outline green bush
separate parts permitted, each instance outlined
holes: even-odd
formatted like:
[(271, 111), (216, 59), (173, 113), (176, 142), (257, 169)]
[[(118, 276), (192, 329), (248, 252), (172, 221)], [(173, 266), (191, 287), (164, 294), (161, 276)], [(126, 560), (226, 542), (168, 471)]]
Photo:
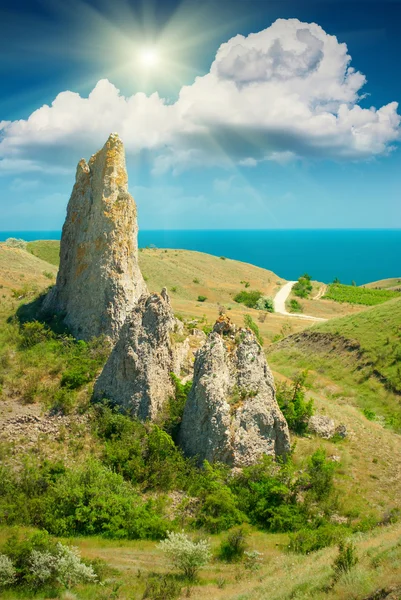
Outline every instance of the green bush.
[(286, 383), (278, 383), (276, 395), (277, 401), (282, 412), (287, 421), (289, 428), (293, 431), (301, 435), (307, 431), (309, 418), (313, 415), (314, 411), (313, 404), (313, 400), (305, 401), (305, 384), (307, 376), (307, 372), (303, 372), (294, 382), (291, 386)]
[(205, 302), (207, 299), (208, 298), (202, 295), (199, 295), (197, 299), (198, 302)]
[(307, 475), (309, 476), (311, 492), (315, 499), (319, 501), (328, 497), (333, 490), (334, 485), (333, 480), (335, 468), (335, 464), (327, 459), (325, 450), (321, 448), (313, 453), (307, 462)]
[(258, 301), (262, 298), (263, 294), (259, 291), (247, 291), (243, 290), (234, 296), (234, 300), (235, 302), (243, 304), (249, 308), (256, 308)]
[(245, 326), (251, 330), (255, 335), (260, 345), (263, 346), (264, 342), (264, 341), (261, 335), (258, 327), (256, 323), (255, 323), (250, 315), (245, 315), (244, 318), (244, 322)]
[(38, 321), (30, 321), (22, 324), (20, 331), (20, 348), (30, 348), (39, 343), (52, 339), (53, 333), (42, 323)]
[(142, 600), (176, 600), (181, 596), (182, 586), (181, 582), (171, 576), (165, 575), (150, 575), (146, 581), (146, 585)]
[(223, 561), (228, 562), (236, 562), (242, 560), (247, 549), (248, 545), (246, 541), (247, 533), (244, 527), (237, 527), (228, 533), (228, 535), (221, 541), (218, 553), (218, 558)]
[(255, 308), (258, 310), (266, 311), (272, 313), (274, 312), (274, 303), (272, 298), (265, 296), (263, 296), (259, 298), (259, 299), (256, 303)]
[(290, 551), (301, 554), (307, 554), (311, 552), (319, 550), (323, 548), (337, 543), (347, 535), (349, 535), (350, 530), (343, 526), (331, 524), (326, 524), (315, 529), (306, 527), (295, 533), (290, 534), (290, 541), (288, 547)]
[(289, 305), (290, 303), (290, 312), (297, 313), (302, 313), (303, 311), (302, 305), (295, 299), (291, 299)]
[(307, 298), (312, 290), (311, 277), (306, 273), (300, 277), (299, 276), (298, 282), (293, 286), (292, 290), (295, 295), (301, 298)]

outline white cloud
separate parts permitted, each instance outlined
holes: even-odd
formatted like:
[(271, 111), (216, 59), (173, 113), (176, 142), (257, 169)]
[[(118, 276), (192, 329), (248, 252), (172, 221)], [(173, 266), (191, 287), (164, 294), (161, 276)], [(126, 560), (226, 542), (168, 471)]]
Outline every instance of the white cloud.
[(209, 73), (181, 89), (178, 100), (170, 105), (156, 93), (148, 97), (141, 92), (126, 98), (107, 80), (100, 80), (86, 99), (70, 91), (61, 92), (50, 106), (44, 106), (33, 112), (27, 120), (0, 123), (0, 170), (42, 170), (45, 163), (65, 168), (72, 149), (90, 153), (102, 145), (111, 131), (118, 131), (125, 143), (127, 152), (134, 154), (146, 149), (154, 161), (153, 172), (178, 171), (193, 166), (219, 165), (228, 167), (234, 164), (253, 166), (264, 159), (282, 162), (299, 157), (311, 157), (341, 159), (363, 159), (388, 152), (400, 134), (400, 118), (397, 112), (398, 104), (394, 102), (380, 108), (363, 109), (358, 104), (366, 77), (351, 67), (347, 47), (316, 24), (303, 23), (295, 19), (285, 20), (279, 19), (265, 30), (245, 37), (239, 34), (220, 46)]

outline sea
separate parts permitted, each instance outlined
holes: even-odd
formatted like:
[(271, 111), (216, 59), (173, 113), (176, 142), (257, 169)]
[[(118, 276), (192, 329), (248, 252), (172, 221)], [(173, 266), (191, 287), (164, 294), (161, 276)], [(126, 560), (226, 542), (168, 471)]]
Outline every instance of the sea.
[[(315, 280), (330, 283), (336, 277), (343, 283), (350, 284), (354, 281), (357, 285), (392, 277), (401, 277), (401, 229), (369, 230), (362, 229), (328, 230), (289, 230), (143, 230), (139, 232), (139, 247), (173, 248), (199, 251), (226, 258), (238, 260), (271, 270), (280, 277), (293, 281), (306, 272)], [(38, 240), (60, 240), (61, 231), (0, 231), (0, 242), (10, 237), (20, 238), (27, 241)]]

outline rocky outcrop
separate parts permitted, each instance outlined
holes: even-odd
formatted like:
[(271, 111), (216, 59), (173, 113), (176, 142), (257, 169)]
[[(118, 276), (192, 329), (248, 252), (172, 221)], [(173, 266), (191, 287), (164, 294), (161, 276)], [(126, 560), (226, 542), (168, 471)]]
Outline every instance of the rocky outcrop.
[(77, 338), (86, 340), (104, 333), (115, 341), (126, 318), (142, 294), (146, 292), (146, 286), (138, 265), (137, 228), (137, 217), (135, 201), (128, 192), (128, 182), (123, 145), (117, 134), (111, 134), (104, 147), (91, 157), (90, 161), (81, 160), (77, 166), (76, 180), (68, 206), (62, 234), (60, 253), (60, 266), (55, 287), (50, 291), (43, 304), (43, 312), (63, 315), (65, 324)]
[(335, 432), (335, 425), (334, 420), (329, 417), (322, 415), (316, 415), (311, 416), (308, 422), (308, 430), (316, 435), (325, 439), (329, 439), (334, 436)]
[(170, 373), (180, 374), (181, 364), (187, 358), (181, 347), (186, 344), (182, 323), (174, 317), (167, 292), (164, 288), (160, 294), (143, 295), (128, 317), (120, 333), (119, 339), (95, 385), (94, 399), (106, 398), (128, 410), (131, 415), (143, 420), (155, 420), (168, 399), (174, 395), (174, 388)]
[(308, 428), (309, 432), (314, 434), (325, 439), (332, 439), (335, 435), (343, 439), (345, 439), (348, 435), (347, 427), (343, 424), (341, 424), (336, 427), (334, 420), (329, 417), (322, 415), (315, 414), (309, 418), (308, 424)]
[(220, 462), (239, 467), (255, 463), (263, 454), (278, 456), (286, 455), (290, 449), (290, 441), (288, 427), (276, 401), (273, 377), (262, 350), (253, 333), (247, 329), (236, 330), (227, 317), (220, 317), (202, 348), (197, 352), (194, 369), (193, 385), (186, 404), (180, 430), (180, 443), (187, 456), (197, 456), (199, 461)]

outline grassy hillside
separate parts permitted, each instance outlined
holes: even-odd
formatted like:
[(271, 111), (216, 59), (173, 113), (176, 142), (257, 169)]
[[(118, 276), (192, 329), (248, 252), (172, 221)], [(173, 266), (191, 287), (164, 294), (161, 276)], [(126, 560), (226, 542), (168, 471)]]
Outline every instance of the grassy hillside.
[[(0, 486), (0, 548), (11, 531), (5, 522), (22, 532), (32, 525), (44, 527), (56, 536), (69, 535), (64, 541), (79, 546), (86, 560), (103, 559), (109, 565), (103, 586), (82, 585), (72, 592), (39, 591), (36, 598), (142, 600), (149, 576), (165, 574), (185, 587), (189, 585), (170, 569), (155, 540), (126, 538), (162, 538), (167, 527), (209, 537), (215, 557), (191, 588), (192, 599), (274, 600), (345, 599), (362, 600), (380, 588), (388, 589), (399, 582), (400, 524), (393, 524), (401, 507), (401, 437), (393, 432), (399, 412), (399, 397), (387, 387), (397, 386), (400, 339), (401, 302), (397, 299), (364, 312), (322, 323), (302, 332), (309, 322), (269, 314), (263, 323), (258, 321), (259, 312), (234, 303), (233, 296), (239, 291), (257, 289), (272, 296), (283, 281), (273, 273), (247, 264), (193, 252), (145, 249), (140, 252), (140, 265), (151, 291), (168, 286), (175, 311), (186, 317), (196, 316), (212, 323), (222, 304), (240, 325), (245, 314), (251, 314), (268, 340), (278, 333), (299, 332), (273, 347), (268, 359), (275, 372), (276, 381), (296, 376), (302, 368), (310, 368), (308, 393), (318, 412), (346, 425), (349, 435), (345, 440), (324, 440), (308, 435), (292, 435), (293, 455), (281, 472), (265, 463), (248, 472), (234, 476), (222, 469), (199, 470), (182, 457), (169, 434), (168, 423), (140, 425), (123, 416), (95, 410), (90, 403), (92, 385), (108, 354), (102, 340), (87, 344), (53, 333), (37, 324), (20, 325), (14, 317), (19, 305), (29, 301), (52, 281), (57, 268), (26, 251), (0, 246), (0, 276), (3, 299), (0, 308)], [(244, 562), (228, 564), (216, 558), (224, 530), (247, 519), (249, 549), (263, 553), (259, 570), (247, 570)], [(336, 539), (351, 535), (360, 562), (332, 586)], [(288, 551), (291, 534), (307, 540), (317, 535), (327, 548), (303, 555)], [(58, 242), (37, 243), (35, 252), (49, 259), (51, 246), (55, 252)], [(2, 591), (4, 599), (31, 597), (24, 591)], [(316, 466), (310, 459), (322, 451), (325, 458)], [(26, 287), (20, 295), (17, 285)], [(380, 522), (390, 524), (374, 528)]]
[(396, 290), (401, 291), (401, 278), (390, 278), (386, 279), (380, 280), (366, 284), (361, 287), (376, 289), (383, 289)]
[(11, 295), (17, 298), (21, 296), (26, 297), (28, 293), (42, 289), (54, 283), (57, 271), (56, 267), (43, 260), (32, 255), (22, 249), (8, 247), (4, 244), (0, 243), (0, 296), (3, 291), (3, 299), (7, 298)]
[[(308, 322), (300, 318), (287, 318), (271, 314), (261, 315), (260, 311), (247, 308), (233, 301), (234, 295), (243, 290), (258, 290), (267, 296), (273, 297), (286, 281), (269, 270), (230, 259), (224, 259), (203, 253), (183, 250), (161, 249), (140, 249), (139, 256), (139, 263), (150, 291), (160, 291), (164, 286), (168, 289), (175, 312), (186, 318), (195, 317), (209, 323), (214, 322), (221, 306), (225, 307), (233, 321), (239, 325), (243, 324), (244, 316), (249, 313), (257, 323), (263, 337), (268, 343), (277, 338), (303, 329), (308, 326)], [(348, 304), (341, 304), (333, 301), (311, 300), (302, 300), (304, 314), (327, 318), (353, 313), (360, 309)], [(28, 249), (43, 260), (47, 260), (53, 264), (59, 264), (59, 241), (37, 241), (28, 243)], [(322, 284), (314, 282), (316, 295), (323, 288)], [(198, 301), (198, 297), (205, 298), (202, 302)]]
[(270, 361), (278, 368), (289, 374), (298, 368), (307, 368), (315, 371), (317, 379), (329, 378), (335, 382), (337, 396), (345, 395), (350, 401), (366, 411), (370, 411), (385, 419), (388, 424), (401, 429), (401, 411), (399, 397), (401, 390), (401, 298), (397, 298), (378, 306), (355, 315), (334, 319), (314, 326), (305, 332), (290, 336), (282, 342), (270, 348)]
[(52, 240), (41, 240), (37, 241), (29, 242), (28, 241), (26, 249), (32, 254), (42, 260), (57, 266), (59, 265), (59, 258), (60, 242)]

